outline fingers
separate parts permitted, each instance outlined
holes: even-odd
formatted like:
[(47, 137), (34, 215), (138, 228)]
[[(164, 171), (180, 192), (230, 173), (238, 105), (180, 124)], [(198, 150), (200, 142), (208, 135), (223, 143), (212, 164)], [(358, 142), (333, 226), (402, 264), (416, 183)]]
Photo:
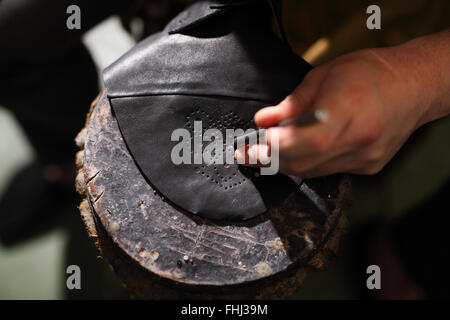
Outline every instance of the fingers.
[(285, 98), (279, 105), (275, 106), (267, 107), (260, 110), (255, 114), (254, 119), (257, 126), (262, 127), (268, 127), (273, 126), (283, 120), (287, 119), (292, 118), (302, 113), (302, 110), (306, 109), (306, 103), (304, 99), (299, 93), (295, 93), (295, 92)]
[(288, 166), (282, 167), (280, 166), (282, 172), (285, 173), (297, 175), (307, 178), (330, 175), (336, 173), (350, 173), (355, 174), (370, 175), (378, 173), (390, 159), (390, 157), (379, 157), (380, 152), (377, 147), (371, 146), (359, 150), (355, 150), (340, 154), (313, 165), (308, 165), (308, 160), (302, 159), (293, 162)]
[[(286, 174), (300, 176), (306, 178), (321, 176), (336, 173), (339, 168), (347, 167), (351, 168), (352, 158), (346, 155), (347, 156), (338, 156), (332, 159), (322, 159), (317, 157), (298, 160), (299, 161), (293, 161), (279, 160), (279, 172)], [(235, 151), (237, 155), (236, 160), (238, 164), (244, 164), (251, 167), (268, 167), (271, 159), (268, 145), (254, 145), (247, 148), (241, 148)], [(261, 159), (263, 159), (264, 165), (261, 160)]]
[[(271, 152), (278, 157), (280, 172), (308, 177), (321, 176), (341, 172), (370, 172), (353, 153), (357, 143), (358, 147), (370, 144), (372, 132), (376, 132), (378, 125), (370, 125), (378, 122), (371, 119), (366, 119), (363, 129), (359, 128), (358, 132), (368, 132), (360, 139), (355, 139), (354, 134), (348, 134), (349, 128), (355, 129), (355, 114), (363, 107), (369, 91), (356, 84), (349, 89), (342, 86), (341, 72), (333, 77), (339, 80), (327, 78), (327, 73), (332, 74), (325, 67), (311, 72), (297, 88), (277, 106), (264, 108), (255, 115), (255, 121), (258, 126), (269, 127), (266, 134), (268, 146), (256, 145), (236, 154), (241, 164), (249, 164), (253, 166), (268, 166)], [(328, 114), (328, 120), (305, 126), (274, 126), (279, 122), (296, 116), (313, 109), (325, 109)]]
[[(330, 154), (322, 156), (316, 156), (303, 158), (291, 161), (280, 159), (279, 164), (279, 172), (286, 174), (300, 176), (304, 178), (310, 178), (329, 175), (337, 173), (350, 173), (368, 175), (376, 174), (380, 171), (390, 158), (386, 159), (381, 159), (376, 155), (380, 153), (373, 147), (368, 147), (357, 152), (351, 151), (344, 153), (336, 153), (335, 157)], [(253, 167), (270, 167), (271, 155), (270, 148), (266, 145), (254, 145), (249, 147), (239, 149), (241, 153), (237, 158), (237, 163)]]
[[(350, 124), (352, 117), (350, 113), (340, 112), (338, 109), (328, 108), (329, 120), (325, 122), (321, 122), (306, 126), (298, 126), (272, 127), (267, 130), (267, 139), (270, 146), (278, 146), (280, 157), (284, 160), (292, 160), (302, 158), (318, 157), (319, 158), (334, 156), (334, 152), (345, 152), (348, 150), (338, 150), (339, 146), (339, 139), (346, 127)], [(327, 105), (332, 104), (331, 100)]]
[[(253, 146), (243, 152), (239, 158), (241, 163), (250, 163), (254, 166), (269, 166), (265, 162), (271, 157), (279, 163), (271, 162), (283, 173), (301, 176), (307, 178), (328, 175), (340, 172), (363, 174), (374, 174), (380, 171), (398, 150), (411, 133), (411, 126), (402, 121), (404, 114), (396, 100), (392, 102), (396, 94), (383, 82), (382, 73), (374, 73), (375, 67), (363, 57), (358, 59), (357, 55), (349, 55), (312, 71), (296, 89), (277, 106), (262, 109), (255, 116), (256, 125), (268, 128), (265, 135), (269, 147)], [(329, 116), (326, 121), (308, 125), (276, 125), (281, 121), (292, 118), (309, 111), (324, 109)], [(404, 131), (399, 133), (400, 128)]]
[(255, 145), (240, 147), (235, 151), (235, 159), (238, 164), (245, 164), (249, 166), (255, 166), (259, 167), (264, 166), (268, 166), (271, 161), (270, 155), (271, 157), (270, 148), (268, 145), (262, 144), (255, 144)]
[(321, 68), (316, 68), (309, 72), (303, 81), (295, 90), (276, 106), (272, 106), (261, 109), (255, 115), (254, 119), (256, 124), (260, 127), (268, 127), (273, 126), (280, 122), (280, 121), (292, 118), (310, 109), (313, 103), (314, 99), (325, 73), (325, 71)]
[[(279, 157), (280, 171), (284, 173), (295, 174), (320, 169), (320, 166), (330, 160), (349, 151), (350, 146), (343, 145), (339, 142), (345, 141), (344, 133), (350, 125), (352, 118), (352, 114), (343, 106), (338, 105), (339, 98), (337, 93), (331, 93), (316, 98), (312, 108), (322, 108), (327, 110), (329, 118), (326, 122), (320, 122), (306, 126), (298, 126), (272, 127), (267, 130), (267, 141), (270, 148), (262, 148), (261, 145), (256, 146), (252, 146), (246, 151), (248, 155), (248, 159), (242, 158), (243, 163), (248, 163), (251, 158), (252, 164), (257, 165), (266, 164), (267, 150), (273, 149), (279, 151)], [(320, 170), (316, 173), (323, 173)]]

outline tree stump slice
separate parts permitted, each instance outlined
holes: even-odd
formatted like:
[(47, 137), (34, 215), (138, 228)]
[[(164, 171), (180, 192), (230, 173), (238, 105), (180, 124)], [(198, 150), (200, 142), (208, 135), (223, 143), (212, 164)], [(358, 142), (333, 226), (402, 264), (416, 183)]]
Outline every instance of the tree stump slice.
[[(348, 206), (351, 189), (349, 177), (341, 175), (307, 180), (300, 189), (289, 196), (278, 207), (270, 209), (267, 213), (245, 222), (224, 222), (210, 221), (195, 215), (183, 213), (177, 210), (145, 180), (131, 156), (124, 142), (104, 91), (93, 103), (84, 128), (75, 140), (81, 150), (75, 158), (79, 172), (77, 178), (77, 190), (85, 197), (80, 206), (81, 214), (89, 234), (122, 281), (139, 298), (251, 298), (274, 299), (286, 298), (297, 290), (310, 270), (324, 268), (336, 255), (339, 239), (346, 225), (345, 210)], [(330, 209), (319, 210), (325, 206)]]

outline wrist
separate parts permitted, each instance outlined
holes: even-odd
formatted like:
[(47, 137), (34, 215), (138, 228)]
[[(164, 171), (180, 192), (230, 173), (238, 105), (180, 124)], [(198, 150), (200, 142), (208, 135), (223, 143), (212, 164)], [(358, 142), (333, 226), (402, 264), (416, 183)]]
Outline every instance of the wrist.
[(445, 31), (440, 33), (415, 39), (396, 47), (389, 49), (394, 51), (400, 65), (400, 69), (409, 88), (410, 97), (414, 99), (415, 110), (418, 116), (417, 128), (426, 123), (445, 116), (450, 113), (450, 31)]
[(432, 104), (432, 95), (424, 86), (424, 79), (420, 77), (420, 73), (415, 66), (422, 61), (412, 61), (418, 58), (411, 54), (411, 49), (403, 45), (392, 47), (368, 49), (370, 56), (376, 60), (378, 70), (383, 70), (375, 78), (383, 100), (391, 109), (392, 115), (399, 111), (401, 119), (405, 120), (410, 130), (415, 130), (426, 122), (428, 110)]

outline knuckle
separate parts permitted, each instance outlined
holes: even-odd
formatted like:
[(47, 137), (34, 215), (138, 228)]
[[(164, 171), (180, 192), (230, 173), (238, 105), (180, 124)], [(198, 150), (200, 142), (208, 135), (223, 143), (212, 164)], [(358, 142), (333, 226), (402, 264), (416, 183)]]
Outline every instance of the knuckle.
[(276, 138), (271, 136), (270, 140), (269, 141), (271, 150), (272, 149), (277, 149), (279, 153), (283, 154), (290, 151), (293, 148), (294, 144), (294, 140), (292, 136), (286, 136), (280, 139), (281, 138), (276, 137)]
[(299, 91), (295, 91), (284, 99), (282, 104), (280, 106), (287, 114), (287, 116), (290, 116), (292, 112), (291, 113), (292, 109), (295, 109), (299, 107), (303, 102), (303, 98)]
[(364, 123), (364, 125), (360, 127), (359, 134), (357, 137), (356, 140), (358, 146), (364, 146), (369, 145), (377, 141), (380, 137), (382, 132), (382, 128), (380, 124), (377, 120), (374, 119), (369, 122)]
[(279, 131), (269, 129), (267, 134), (270, 147), (277, 149), (281, 153), (288, 153), (296, 149), (297, 139), (298, 133), (295, 128), (285, 128)]
[(366, 163), (374, 164), (379, 163), (382, 159), (384, 154), (382, 150), (378, 148), (373, 148), (365, 155), (365, 159)]

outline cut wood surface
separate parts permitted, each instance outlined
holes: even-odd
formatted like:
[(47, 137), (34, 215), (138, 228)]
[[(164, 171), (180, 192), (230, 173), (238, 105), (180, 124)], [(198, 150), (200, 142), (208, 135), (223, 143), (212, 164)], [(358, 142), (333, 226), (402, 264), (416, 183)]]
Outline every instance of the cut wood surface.
[(258, 217), (245, 222), (236, 223), (211, 221), (176, 209), (146, 181), (133, 160), (124, 142), (104, 92), (93, 104), (85, 127), (75, 140), (81, 149), (76, 158), (78, 168), (77, 189), (85, 197), (79, 208), (89, 234), (124, 283), (137, 297), (146, 298), (286, 298), (298, 289), (310, 269), (321, 269), (335, 256), (339, 240), (346, 223), (344, 212), (347, 206), (350, 194), (350, 183), (348, 177), (339, 175), (323, 178), (307, 180), (298, 191), (290, 195), (281, 204)]

